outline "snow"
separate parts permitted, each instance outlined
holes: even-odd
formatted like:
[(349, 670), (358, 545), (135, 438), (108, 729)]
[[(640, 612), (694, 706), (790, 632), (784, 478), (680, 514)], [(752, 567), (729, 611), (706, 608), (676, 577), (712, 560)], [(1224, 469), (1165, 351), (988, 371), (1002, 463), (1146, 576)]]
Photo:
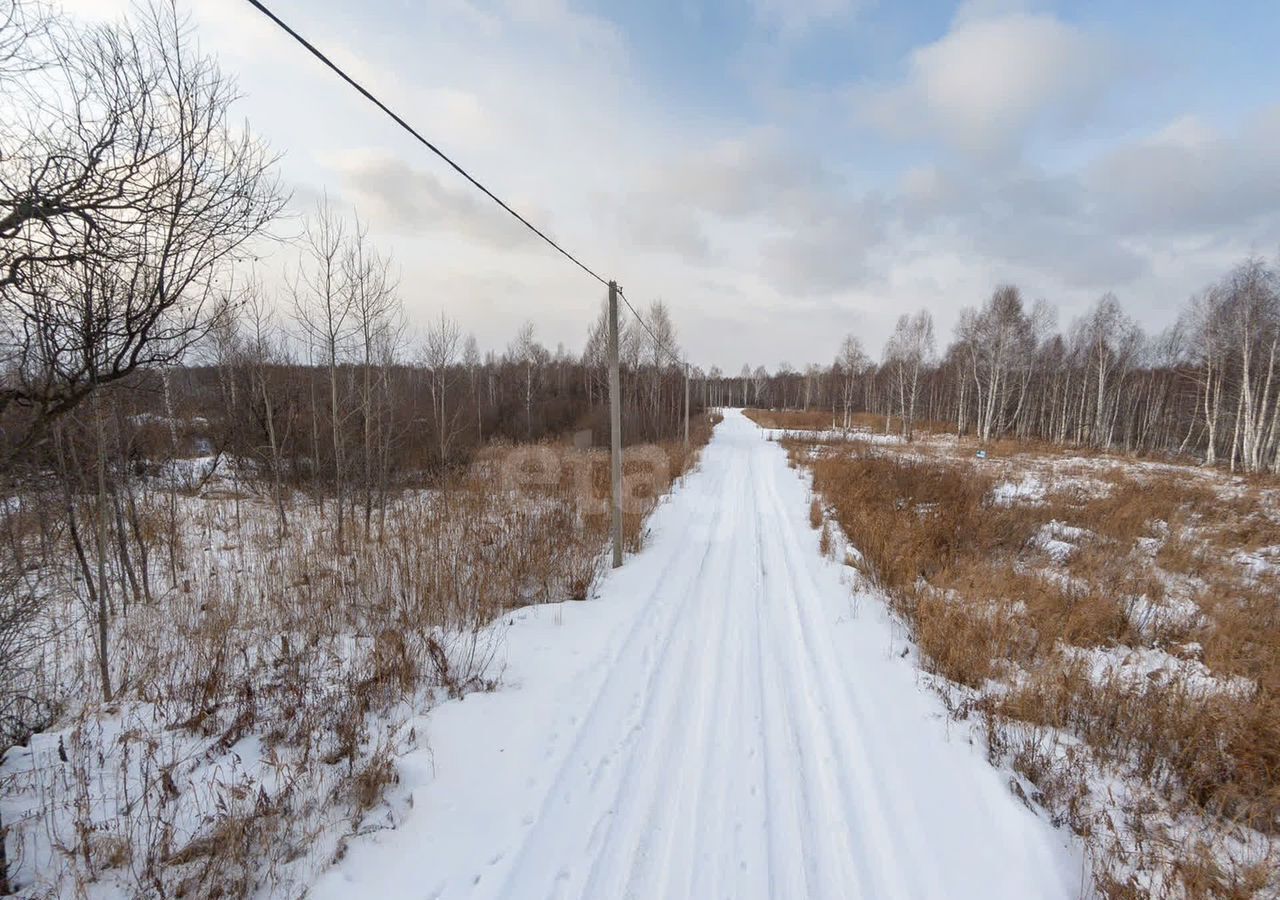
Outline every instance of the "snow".
[(190, 458), (178, 458), (167, 461), (161, 468), (160, 476), (180, 486), (193, 487), (210, 478), (215, 474), (220, 464), (224, 464), (218, 455), (204, 455)]
[[(1257, 688), (1256, 682), (1239, 676), (1227, 677), (1215, 676), (1204, 663), (1197, 659), (1176, 656), (1160, 648), (1135, 648), (1123, 646), (1085, 648), (1061, 645), (1058, 652), (1068, 659), (1082, 663), (1094, 684), (1114, 683), (1129, 690), (1140, 691), (1149, 686), (1176, 686), (1191, 696), (1204, 697), (1219, 695), (1250, 696)], [(1193, 652), (1199, 645), (1183, 645), (1184, 650)]]
[(858, 442), (867, 444), (901, 446), (906, 443), (901, 435), (874, 431), (858, 425), (847, 429), (842, 428), (822, 429), (769, 428), (761, 429), (768, 439), (775, 440), (789, 439), (813, 442)]
[(1267, 546), (1251, 552), (1243, 551), (1238, 551), (1233, 558), (1236, 563), (1246, 570), (1250, 577), (1255, 579), (1280, 573), (1280, 546)]
[(958, 442), (957, 435), (949, 433), (916, 432), (912, 443), (908, 442), (901, 433), (884, 431), (882, 427), (871, 427), (861, 424), (853, 424), (846, 428), (838, 424), (829, 427), (817, 428), (773, 427), (759, 426), (768, 439), (775, 440), (786, 438), (803, 441), (818, 442), (857, 442), (890, 446), (906, 450), (913, 442), (916, 447), (954, 450)]
[(312, 890), (313, 897), (823, 897), (1074, 898), (1082, 895), (1082, 853), (1072, 839), (1011, 793), (1012, 776), (989, 765), (966, 726), (950, 722), (940, 699), (926, 688), (880, 598), (851, 590), (849, 569), (822, 557), (807, 518), (808, 488), (780, 448), (739, 412), (727, 409), (700, 466), (652, 516), (650, 546), (605, 578), (596, 600), (526, 608), (511, 615), (503, 649), (506, 688), (443, 705), (414, 723), (426, 746), (399, 759), (399, 802), (408, 808), (398, 828), (351, 840), (344, 857)]
[(1046, 487), (1040, 476), (1035, 472), (1025, 474), (1016, 481), (1008, 481), (998, 484), (992, 489), (993, 501), (997, 506), (1012, 506), (1019, 503), (1036, 503), (1045, 499)]
[[(1180, 597), (1168, 589), (1166, 595), (1160, 602), (1154, 602), (1145, 594), (1127, 602), (1125, 611), (1130, 623), (1147, 638), (1155, 639), (1165, 630), (1185, 630), (1205, 624), (1205, 616), (1197, 603), (1188, 597)], [(1172, 579), (1165, 577), (1166, 585), (1173, 584)]]
[(1081, 542), (1092, 536), (1092, 531), (1063, 523), (1055, 519), (1041, 526), (1031, 541), (1042, 550), (1055, 562), (1059, 564), (1065, 563)]

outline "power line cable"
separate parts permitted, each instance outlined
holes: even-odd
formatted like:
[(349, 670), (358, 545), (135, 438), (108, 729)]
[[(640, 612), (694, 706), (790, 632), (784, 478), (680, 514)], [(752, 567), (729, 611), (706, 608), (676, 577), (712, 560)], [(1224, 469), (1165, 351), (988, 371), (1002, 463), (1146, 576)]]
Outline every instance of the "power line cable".
[[(609, 282), (577, 258), (491, 191), (389, 107), (335, 63), (325, 54), (267, 7), (261, 0), (246, 0), (365, 98), (372, 103), (420, 143), (441, 159), (476, 188), (545, 242), (595, 280), (607, 286)], [(618, 293), (627, 307), (654, 341), (656, 348), (665, 352), (669, 359), (678, 365), (688, 366), (688, 362), (680, 358), (667, 345), (666, 347), (619, 287)]]
[(602, 284), (608, 285), (608, 281), (579, 260), (491, 191), (347, 73), (327, 56), (274, 13), (259, 0), (246, 0), (267, 17), (359, 93), (376, 106), (419, 142), (439, 157), (463, 177), (531, 231), (590, 276)]
[(619, 286), (618, 295), (630, 311), (654, 340), (655, 347), (665, 351), (670, 359), (678, 365), (685, 366), (689, 365), (687, 361), (680, 358), (669, 348), (665, 346), (661, 340), (632, 304)]

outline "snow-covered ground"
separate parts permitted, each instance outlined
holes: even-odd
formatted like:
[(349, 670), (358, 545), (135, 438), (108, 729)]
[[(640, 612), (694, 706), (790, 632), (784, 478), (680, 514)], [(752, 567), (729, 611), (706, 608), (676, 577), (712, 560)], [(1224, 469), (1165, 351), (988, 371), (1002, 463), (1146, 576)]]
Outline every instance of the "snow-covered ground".
[[(335, 546), (333, 504), (325, 516), (302, 494), (284, 498), (290, 527), (281, 535), (268, 486), (225, 457), (174, 461), (133, 484), (149, 537), (150, 599), (131, 596), (125, 574), (112, 566), (107, 575), (119, 613), (108, 619), (114, 700), (103, 703), (91, 636), (94, 623), (69, 544), (32, 545), (27, 583), (40, 599), (40, 614), (26, 623), (32, 638), (0, 647), (0, 738), (24, 718), (37, 732), (0, 745), (0, 820), (10, 886), (21, 898), (78, 897), (96, 900), (169, 896), (300, 897), (349, 834), (386, 826), (383, 787), (397, 755), (416, 741), (404, 720), (456, 692), (489, 687), (489, 650), (502, 639), (501, 610), (589, 591), (603, 545), (600, 528), (576, 514), (590, 499), (538, 483), (524, 491), (501, 467), (519, 451), (496, 448), (450, 488), (390, 492), (384, 525), (376, 510), (368, 533), (353, 516), (344, 553)], [(37, 497), (9, 498), (38, 509)], [(166, 542), (171, 499), (173, 544)]]
[(663, 897), (1070, 898), (1087, 894), (1081, 850), (1010, 791), (1011, 774), (989, 766), (966, 725), (950, 722), (940, 700), (923, 684), (911, 653), (878, 598), (854, 586), (850, 570), (822, 557), (807, 519), (808, 487), (781, 448), (739, 412), (728, 410), (701, 463), (653, 516), (650, 546), (607, 577), (592, 601), (525, 608), (513, 614), (504, 645), (506, 688), (443, 705), (414, 725), (427, 741), (400, 761), (400, 801), (412, 805), (397, 828), (352, 840), (344, 857), (314, 888), (314, 897)]

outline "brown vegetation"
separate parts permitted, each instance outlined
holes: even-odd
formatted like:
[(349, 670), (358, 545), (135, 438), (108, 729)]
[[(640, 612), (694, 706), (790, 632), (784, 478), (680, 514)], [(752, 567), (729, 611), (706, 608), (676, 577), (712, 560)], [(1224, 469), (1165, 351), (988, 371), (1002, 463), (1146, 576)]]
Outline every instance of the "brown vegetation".
[[(39, 882), (52, 891), (74, 891), (89, 880), (113, 879), (138, 892), (246, 895), (262, 889), (293, 894), (340, 851), (346, 835), (364, 830), (397, 778), (394, 758), (417, 741), (410, 719), (437, 699), (492, 688), (496, 674), (489, 665), (506, 611), (532, 603), (588, 599), (600, 573), (607, 534), (608, 453), (551, 444), (491, 446), (471, 466), (429, 490), (402, 491), (388, 498), (387, 515), (369, 531), (353, 530), (339, 553), (332, 535), (335, 521), (307, 514), (305, 497), (287, 500), (291, 529), (280, 532), (271, 495), (222, 497), (211, 491), (179, 498), (177, 529), (171, 534), (163, 503), (142, 518), (151, 558), (163, 559), (176, 537), (177, 586), (112, 618), (110, 669), (116, 688), (111, 709), (79, 705), (75, 695), (95, 696), (97, 668), (83, 664), (77, 631), (54, 634), (41, 648), (48, 667), (37, 674), (53, 705), (73, 714), (56, 746), (40, 741), (4, 778), (3, 791), (31, 803), (27, 815), (11, 825), (10, 843), (22, 858), (47, 834), (60, 850)], [(711, 431), (708, 417), (698, 418), (691, 443), (627, 448), (625, 467), (627, 547), (637, 551), (644, 543), (644, 518), (672, 482), (687, 471)], [(32, 549), (45, 540), (50, 559), (71, 559), (64, 534), (28, 521), (25, 541)], [(46, 577), (60, 580), (69, 567), (47, 566)], [(95, 795), (131, 799), (102, 807)]]
[[(1099, 887), (1109, 896), (1261, 897), (1275, 888), (1276, 839), (1280, 837), (1280, 617), (1276, 602), (1280, 568), (1244, 567), (1235, 554), (1280, 545), (1280, 518), (1270, 493), (1242, 481), (1230, 487), (1178, 468), (1104, 468), (1097, 484), (1048, 475), (1040, 496), (1022, 501), (1002, 499), (996, 475), (955, 456), (905, 457), (869, 446), (788, 444), (794, 457), (811, 460), (815, 489), (862, 558), (863, 573), (886, 592), (920, 648), (927, 668), (958, 686), (945, 692), (957, 716), (976, 714), (985, 723), (992, 757), (1010, 764), (1036, 785), (1049, 812), (1083, 836), (1092, 850)], [(1187, 667), (1181, 674), (1092, 667), (1090, 653), (1157, 653)], [(1112, 773), (1141, 786), (1139, 790), (1099, 796), (1099, 773)], [(1270, 850), (1242, 849), (1243, 834), (1255, 834)], [(1023, 460), (1004, 466), (1004, 473), (1028, 471)]]
[[(843, 429), (843, 418), (822, 410), (768, 409), (749, 408), (744, 411), (745, 415), (762, 427), (777, 430), (800, 431), (838, 431)], [(876, 433), (901, 434), (904, 421), (898, 416), (887, 416), (865, 412), (849, 414), (849, 428), (856, 431)], [(915, 434), (947, 434), (952, 430), (944, 423), (917, 420), (912, 424)]]
[(817, 410), (782, 410), (749, 408), (744, 411), (745, 415), (757, 424), (764, 428), (783, 430), (810, 430), (815, 431), (832, 429), (832, 415), (829, 411)]

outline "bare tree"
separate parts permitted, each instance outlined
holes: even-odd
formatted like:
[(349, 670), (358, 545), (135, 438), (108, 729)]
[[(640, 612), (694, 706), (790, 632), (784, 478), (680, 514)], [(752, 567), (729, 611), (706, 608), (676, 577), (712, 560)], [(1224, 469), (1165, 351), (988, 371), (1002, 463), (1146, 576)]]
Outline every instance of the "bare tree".
[(474, 334), (468, 334), (464, 342), (463, 357), (463, 365), (467, 370), (476, 418), (476, 438), (478, 442), (483, 440), (483, 426), (481, 400), (481, 394), (479, 390), (479, 383), (482, 361), (478, 345)]
[(50, 65), (50, 50), (47, 41), (56, 24), (50, 9), (44, 4), (27, 0), (5, 0), (0, 5), (0, 89), (8, 89), (30, 100), (20, 77)]
[[(651, 364), (648, 380), (648, 399), (650, 428), (659, 429), (665, 414), (662, 393), (663, 374), (668, 368), (675, 366), (680, 354), (675, 326), (667, 305), (660, 299), (651, 302), (645, 314), (648, 326), (641, 337), (645, 340)], [(679, 413), (679, 405), (672, 398), (673, 422)]]
[(813, 403), (821, 381), (822, 373), (822, 368), (813, 362), (805, 366), (804, 375), (803, 408), (807, 411)]
[(1136, 325), (1123, 311), (1115, 295), (1108, 293), (1101, 298), (1090, 312), (1077, 326), (1077, 341), (1089, 363), (1090, 376), (1094, 387), (1092, 404), (1094, 408), (1090, 430), (1090, 438), (1094, 446), (1109, 448), (1112, 442), (1114, 418), (1119, 406), (1119, 383), (1136, 354), (1141, 340), (1141, 334)]
[(446, 407), (448, 395), (453, 383), (461, 333), (456, 322), (443, 312), (428, 326), (423, 349), (423, 361), (429, 373), (433, 421), (438, 441), (439, 457), (442, 467), (448, 464), (450, 446), (456, 435), (458, 410), (450, 414)]
[(796, 372), (788, 361), (781, 361), (775, 371), (775, 379), (778, 383), (776, 398), (779, 406), (785, 409), (790, 408), (788, 387), (795, 378)]
[(932, 317), (927, 310), (921, 310), (913, 316), (902, 314), (897, 321), (895, 330), (885, 349), (886, 362), (894, 373), (902, 422), (902, 437), (909, 442), (914, 439), (914, 424), (921, 370), (927, 364), (931, 362), (934, 349), (934, 334)]
[(835, 363), (841, 374), (843, 419), (843, 426), (846, 430), (850, 427), (856, 385), (859, 378), (864, 375), (871, 364), (858, 339), (852, 335), (845, 336)]
[(1018, 368), (1028, 365), (1035, 346), (1034, 325), (1025, 311), (1020, 291), (1013, 285), (1001, 285), (980, 311), (964, 310), (957, 330), (959, 339), (969, 358), (970, 373), (974, 384), (979, 438), (985, 442), (1000, 434), (1004, 428), (1013, 374)]
[(1275, 463), (1280, 412), (1275, 382), (1277, 350), (1280, 345), (1280, 278), (1260, 260), (1250, 259), (1228, 274), (1221, 288), (1225, 296), (1234, 348), (1236, 379), (1236, 412), (1231, 441), (1230, 462), (1232, 468), (1240, 467), (1249, 472), (1262, 471)]
[(609, 359), (608, 358), (609, 312), (608, 301), (603, 299), (599, 312), (588, 329), (588, 334), (582, 357), (582, 361), (586, 370), (589, 401), (595, 397), (605, 398), (607, 392)]
[[(210, 58), (197, 53), (185, 23), (172, 6), (156, 5), (142, 11), (131, 25), (55, 29), (50, 62), (27, 75), (26, 95), (36, 99), (24, 119), (0, 122), (0, 356), (6, 369), (0, 387), (0, 412), (9, 418), (10, 457), (43, 437), (51, 423), (80, 404), (93, 391), (142, 369), (170, 365), (203, 337), (211, 321), (219, 277), (278, 213), (283, 203), (270, 154), (247, 130), (234, 131), (227, 125), (237, 89)], [(22, 50), (8, 50), (8, 59), (21, 58)]]
[(268, 469), (270, 473), (272, 494), (278, 517), (279, 538), (283, 539), (288, 533), (288, 518), (286, 512), (282, 474), (281, 436), (277, 434), (278, 413), (269, 383), (270, 368), (287, 362), (280, 340), (274, 312), (269, 306), (259, 285), (255, 281), (246, 288), (243, 306), (248, 330), (248, 344), (246, 351), (253, 391), (261, 403), (262, 421), (268, 444)]
[[(310, 351), (328, 373), (330, 442), (333, 459), (333, 479), (337, 509), (336, 534), (339, 552), (344, 552), (344, 524), (346, 495), (345, 454), (342, 425), (345, 415), (340, 404), (338, 374), (340, 365), (345, 361), (357, 327), (348, 269), (345, 264), (348, 252), (344, 224), (325, 198), (318, 203), (314, 214), (307, 220), (303, 240), (304, 262), (299, 268), (291, 291), (295, 317)], [(319, 416), (313, 413), (313, 428), (318, 428)]]
[(540, 347), (534, 337), (535, 331), (532, 321), (526, 320), (521, 326), (507, 353), (512, 361), (523, 366), (525, 373), (525, 401), (526, 437), (531, 436), (533, 427), (532, 416), (533, 375), (534, 367), (538, 360)]
[(357, 220), (342, 257), (342, 276), (350, 296), (350, 308), (353, 321), (353, 338), (356, 344), (360, 369), (360, 395), (359, 408), (362, 421), (361, 468), (364, 525), (367, 533), (371, 524), (375, 475), (379, 470), (378, 441), (384, 437), (379, 426), (382, 420), (376, 407), (379, 382), (377, 374), (380, 353), (397, 345), (404, 327), (403, 316), (396, 292), (396, 283), (390, 271), (390, 261), (378, 253), (370, 244), (366, 228)]
[(728, 405), (724, 382), (724, 374), (719, 366), (712, 366), (708, 372), (706, 382), (710, 392), (704, 405), (720, 407)]
[(751, 378), (754, 401), (755, 404), (760, 405), (768, 401), (767, 390), (769, 382), (769, 376), (767, 370), (762, 366), (758, 365), (751, 373)]

